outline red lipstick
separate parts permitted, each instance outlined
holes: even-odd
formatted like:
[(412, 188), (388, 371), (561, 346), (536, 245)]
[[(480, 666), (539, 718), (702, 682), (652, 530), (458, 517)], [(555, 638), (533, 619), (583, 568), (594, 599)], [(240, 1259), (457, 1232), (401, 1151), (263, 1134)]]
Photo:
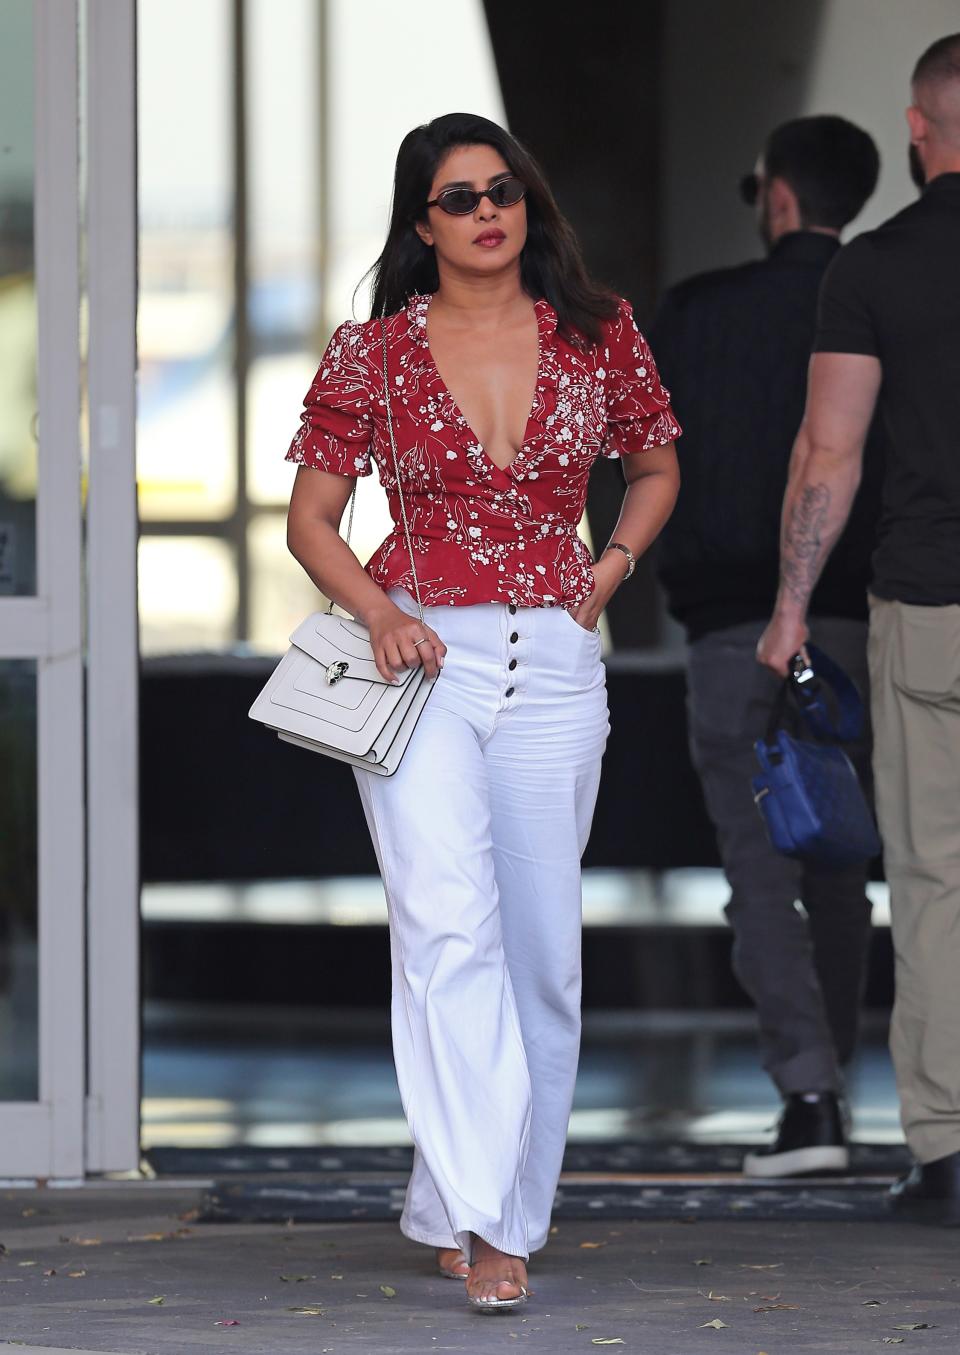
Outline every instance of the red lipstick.
[(505, 233), (501, 230), (497, 228), (490, 228), (480, 233), (474, 240), (473, 243), (484, 247), (490, 248), (500, 244), (506, 237)]

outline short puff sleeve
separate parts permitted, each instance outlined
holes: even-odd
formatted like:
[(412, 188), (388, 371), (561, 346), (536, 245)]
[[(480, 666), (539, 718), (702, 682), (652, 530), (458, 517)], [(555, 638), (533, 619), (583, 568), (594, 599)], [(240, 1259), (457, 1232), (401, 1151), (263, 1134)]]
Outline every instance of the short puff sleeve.
[(682, 430), (671, 409), (669, 392), (663, 387), (649, 346), (637, 327), (629, 303), (621, 301), (617, 315), (609, 324), (601, 356), (606, 365), (605, 379), (608, 432), (602, 448), (602, 455), (612, 458), (645, 451), (667, 444), (679, 436)]
[(350, 477), (364, 476), (371, 473), (370, 447), (372, 428), (369, 368), (364, 359), (362, 324), (347, 321), (332, 336), (305, 400), (300, 426), (284, 459), (312, 468)]

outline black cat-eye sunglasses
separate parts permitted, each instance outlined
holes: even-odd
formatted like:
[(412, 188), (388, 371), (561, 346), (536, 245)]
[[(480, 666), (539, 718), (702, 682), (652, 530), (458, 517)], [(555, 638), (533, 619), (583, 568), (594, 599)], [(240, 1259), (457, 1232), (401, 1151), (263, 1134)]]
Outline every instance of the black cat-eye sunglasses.
[(495, 207), (505, 207), (514, 205), (524, 198), (527, 186), (518, 178), (512, 175), (497, 181), (485, 190), (477, 191), (464, 186), (455, 186), (442, 190), (436, 198), (426, 203), (427, 207), (437, 206), (446, 213), (454, 215), (466, 215), (475, 211), (483, 197), (488, 197)]

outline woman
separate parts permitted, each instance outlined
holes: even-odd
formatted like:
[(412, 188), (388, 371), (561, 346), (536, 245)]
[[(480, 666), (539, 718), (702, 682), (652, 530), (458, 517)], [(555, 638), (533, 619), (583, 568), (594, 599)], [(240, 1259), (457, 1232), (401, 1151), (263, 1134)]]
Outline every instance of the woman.
[[(368, 626), (381, 674), (420, 664), (437, 683), (398, 771), (392, 778), (356, 773), (388, 900), (393, 963), (393, 1039), (399, 1086), (416, 1153), (401, 1224), (405, 1235), (436, 1248), (442, 1273), (465, 1280), (469, 1303), (485, 1312), (515, 1307), (527, 1297), (526, 1259), (546, 1241), (572, 1100), (579, 1045), (581, 857), (589, 832), (608, 724), (597, 620), (610, 597), (660, 531), (675, 502), (679, 479), (672, 439), (680, 432), (630, 308), (589, 281), (573, 236), (532, 157), (504, 129), (475, 115), (449, 114), (409, 133), (398, 153), (391, 225), (375, 274), (373, 316), (386, 316), (387, 392), (379, 320), (341, 325), (325, 353), (287, 458), (299, 464), (289, 512), (289, 548), (321, 590)], [(369, 474), (373, 451), (396, 527), (363, 570), (337, 531), (356, 476)], [(598, 455), (622, 456), (628, 486), (614, 539), (595, 563), (577, 534), (590, 467)], [(390, 399), (418, 579), (411, 575), (386, 425), (385, 397)], [(418, 582), (427, 625), (415, 615)]]

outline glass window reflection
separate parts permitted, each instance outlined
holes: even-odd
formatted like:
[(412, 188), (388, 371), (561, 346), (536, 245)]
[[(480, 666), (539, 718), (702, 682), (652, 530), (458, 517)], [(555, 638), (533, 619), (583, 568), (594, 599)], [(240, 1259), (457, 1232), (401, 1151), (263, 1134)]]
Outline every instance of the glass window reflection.
[(0, 126), (3, 135), (0, 150), (0, 595), (25, 595), (35, 593), (35, 507), (37, 476), (36, 417), (37, 385), (37, 332), (34, 266), (33, 209), (34, 164), (32, 0), (6, 0), (0, 11)]
[(236, 494), (233, 265), (229, 10), (225, 0), (140, 0), (138, 22), (140, 254), (138, 324), (139, 369), (138, 452), (139, 510), (144, 519), (214, 519), (226, 517), (234, 508)]
[(6, 660), (0, 661), (0, 826), (0, 1101), (34, 1101), (38, 1099), (37, 836), (37, 735), (36, 662), (32, 660)]

